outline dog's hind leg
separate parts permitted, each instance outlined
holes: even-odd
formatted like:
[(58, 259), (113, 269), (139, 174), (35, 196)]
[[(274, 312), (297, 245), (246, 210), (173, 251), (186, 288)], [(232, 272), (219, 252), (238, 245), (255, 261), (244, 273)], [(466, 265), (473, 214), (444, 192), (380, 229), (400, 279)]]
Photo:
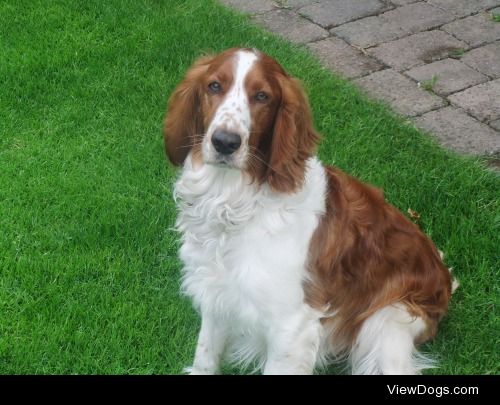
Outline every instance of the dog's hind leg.
[(435, 367), (433, 361), (417, 351), (414, 344), (415, 339), (426, 331), (427, 326), (422, 318), (411, 316), (405, 306), (400, 304), (394, 304), (383, 308), (376, 312), (367, 319), (362, 326), (350, 354), (350, 360), (353, 374), (419, 374), (423, 369)]

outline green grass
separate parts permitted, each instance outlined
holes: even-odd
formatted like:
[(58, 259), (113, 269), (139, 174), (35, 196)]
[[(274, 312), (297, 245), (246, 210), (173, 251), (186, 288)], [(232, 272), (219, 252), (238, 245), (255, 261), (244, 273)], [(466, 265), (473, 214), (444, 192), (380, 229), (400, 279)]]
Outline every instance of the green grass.
[(425, 90), (430, 92), (434, 92), (435, 86), (437, 83), (439, 78), (437, 75), (433, 75), (431, 79), (422, 81), (421, 85)]
[(456, 59), (460, 59), (465, 53), (466, 52), (464, 48), (456, 48), (452, 50), (451, 50), (448, 57)]
[(441, 367), (431, 373), (460, 374), (499, 374), (499, 349), (498, 284), (500, 216), (498, 176), (484, 169), (482, 163), (441, 150), (433, 141), (391, 114), (384, 106), (370, 102), (347, 83), (332, 76), (304, 51), (251, 26), (245, 16), (238, 16), (210, 1), (148, 1), (144, 0), (74, 1), (6, 1), (0, 2), (0, 373), (156, 373), (178, 373), (192, 360), (199, 321), (189, 302), (179, 295), (180, 264), (177, 259), (178, 237), (171, 229), (176, 215), (171, 193), (175, 173), (166, 163), (163, 152), (161, 128), (166, 99), (193, 59), (204, 52), (216, 52), (232, 46), (255, 46), (277, 58), (291, 73), (303, 80), (310, 96), (318, 129), (324, 134), (320, 158), (384, 189), (388, 200), (405, 212), (409, 207), (421, 214), (421, 226), (447, 254), (448, 264), (454, 267), (462, 285), (454, 297), (437, 339), (423, 348), (440, 359)]

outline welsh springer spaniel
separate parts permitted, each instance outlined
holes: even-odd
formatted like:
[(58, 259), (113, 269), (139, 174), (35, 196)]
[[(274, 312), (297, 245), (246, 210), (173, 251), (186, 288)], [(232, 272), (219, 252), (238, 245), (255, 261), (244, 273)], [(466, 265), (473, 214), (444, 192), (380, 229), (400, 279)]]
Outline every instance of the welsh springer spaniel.
[(183, 166), (173, 192), (179, 209), (177, 227), (182, 235), (183, 288), (201, 314), (202, 322), (193, 366), (188, 369), (193, 374), (217, 374), (222, 359), (253, 366), (267, 374), (307, 374), (331, 359), (348, 359), (353, 374), (414, 374), (432, 365), (432, 361), (416, 351), (415, 345), (432, 338), (448, 306), (452, 291), (452, 280), (439, 252), (428, 237), (385, 200), (381, 191), (363, 183), (335, 168), (323, 166), (314, 154), (319, 136), (314, 130), (308, 101), (298, 81), (288, 75), (274, 59), (254, 49), (230, 49), (218, 55), (203, 57), (196, 61), (170, 98), (164, 128), (166, 152), (171, 163)]

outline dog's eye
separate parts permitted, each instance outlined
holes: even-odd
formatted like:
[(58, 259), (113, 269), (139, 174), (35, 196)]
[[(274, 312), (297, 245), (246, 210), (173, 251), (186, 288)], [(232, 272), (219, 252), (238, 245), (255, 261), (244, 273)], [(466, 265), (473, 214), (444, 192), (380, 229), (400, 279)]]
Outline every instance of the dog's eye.
[(222, 87), (220, 83), (216, 81), (212, 81), (214, 82), (209, 83), (208, 88), (211, 93), (215, 94), (219, 93), (222, 89)]
[(268, 96), (265, 92), (261, 91), (259, 91), (254, 97), (256, 101), (262, 102), (266, 101), (269, 97)]

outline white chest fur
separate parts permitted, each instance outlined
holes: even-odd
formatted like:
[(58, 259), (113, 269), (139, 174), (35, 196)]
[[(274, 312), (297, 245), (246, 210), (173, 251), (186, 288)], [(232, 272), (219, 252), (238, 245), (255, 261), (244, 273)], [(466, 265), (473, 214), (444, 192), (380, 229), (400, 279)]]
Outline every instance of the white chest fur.
[(250, 184), (240, 171), (205, 165), (194, 169), (188, 156), (181, 176), (175, 185), (175, 195), (179, 208), (177, 227), (182, 235), (181, 259), (184, 264), (183, 289), (203, 315), (209, 313), (225, 323), (232, 336), (247, 333), (264, 335), (279, 319), (296, 317), (298, 313), (308, 312), (310, 308), (305, 308), (302, 282), (307, 275), (305, 267), (311, 237), (318, 223), (318, 218), (324, 211), (326, 183), (324, 169), (317, 159), (313, 158), (308, 161), (306, 178), (302, 188), (297, 194), (277, 194), (264, 185)]

